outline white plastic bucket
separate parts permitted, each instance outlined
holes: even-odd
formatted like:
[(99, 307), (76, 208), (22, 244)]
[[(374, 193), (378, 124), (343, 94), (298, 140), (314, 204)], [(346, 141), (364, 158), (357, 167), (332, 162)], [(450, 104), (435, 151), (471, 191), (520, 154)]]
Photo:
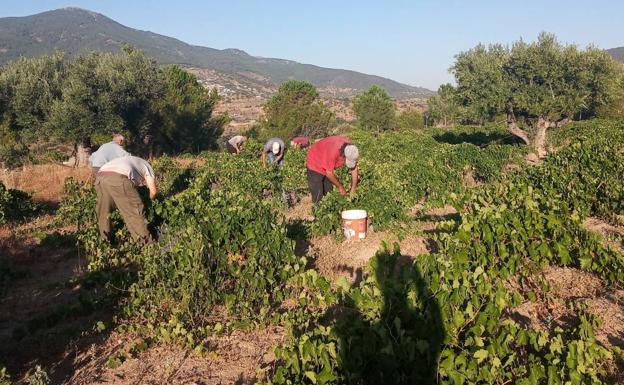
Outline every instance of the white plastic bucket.
[(367, 228), (367, 210), (346, 210), (341, 213), (342, 219), (343, 229), (346, 239), (362, 239), (366, 238)]

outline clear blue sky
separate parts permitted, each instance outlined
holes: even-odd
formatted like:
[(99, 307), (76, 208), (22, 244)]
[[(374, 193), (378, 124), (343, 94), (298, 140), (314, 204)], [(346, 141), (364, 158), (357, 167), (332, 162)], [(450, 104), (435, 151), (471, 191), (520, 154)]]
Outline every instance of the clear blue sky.
[(561, 41), (581, 45), (594, 44), (603, 48), (624, 47), (624, 0), (596, 0), (588, 1), (540, 0), (511, 1), (499, 0), (411, 0), (318, 0), (310, 1), (228, 0), (224, 1), (196, 0), (159, 1), (139, 0), (68, 0), (2, 0), (0, 16), (22, 16), (67, 6), (76, 6), (101, 13), (127, 26), (171, 36), (189, 43), (217, 48), (240, 48), (253, 55), (288, 59), (328, 67), (350, 69), (391, 78), (405, 83), (436, 89), (439, 84), (453, 80), (447, 69), (452, 64), (454, 55), (479, 43), (510, 43), (519, 38), (534, 40), (541, 30), (555, 33)]

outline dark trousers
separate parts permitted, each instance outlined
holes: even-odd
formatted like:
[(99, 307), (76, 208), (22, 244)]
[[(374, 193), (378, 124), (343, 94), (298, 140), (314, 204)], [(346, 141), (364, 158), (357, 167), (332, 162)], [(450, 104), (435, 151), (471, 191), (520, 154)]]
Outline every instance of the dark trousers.
[(334, 187), (330, 180), (324, 175), (309, 169), (307, 171), (307, 178), (312, 198), (312, 202), (315, 204), (321, 200), (323, 196), (332, 191)]
[(235, 154), (236, 152), (236, 150), (234, 146), (228, 142), (225, 143), (227, 144), (225, 144), (227, 152), (231, 154)]

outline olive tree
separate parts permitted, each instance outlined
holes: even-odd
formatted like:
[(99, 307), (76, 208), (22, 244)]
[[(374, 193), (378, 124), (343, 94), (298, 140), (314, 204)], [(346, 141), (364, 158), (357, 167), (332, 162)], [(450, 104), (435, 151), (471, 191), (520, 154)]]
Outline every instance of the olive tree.
[(94, 135), (110, 134), (114, 132), (123, 132), (131, 138), (135, 147), (142, 143), (142, 135), (149, 131), (151, 105), (163, 93), (159, 77), (159, 69), (154, 61), (144, 56), (142, 52), (126, 46), (121, 54), (93, 52), (86, 56), (77, 58), (69, 66), (62, 88), (62, 98), (54, 101), (47, 126), (49, 130), (61, 139), (73, 142), (76, 147), (76, 166), (86, 166), (86, 146)]
[(8, 165), (18, 164), (28, 152), (28, 143), (47, 137), (42, 130), (45, 123), (49, 118), (52, 103), (61, 97), (61, 85), (65, 72), (65, 64), (61, 53), (34, 58), (21, 58), (0, 68), (0, 161)]
[(456, 79), (458, 100), (474, 114), (487, 119), (499, 114), (505, 114), (509, 132), (520, 138), (528, 145), (532, 145), (541, 157), (546, 153), (546, 133), (549, 128), (561, 126), (574, 117), (593, 117), (600, 107), (612, 102), (618, 79), (621, 75), (618, 65), (607, 53), (592, 47), (582, 50), (574, 45), (563, 45), (551, 34), (542, 33), (535, 42), (528, 43), (521, 40), (516, 42), (509, 48), (499, 45), (479, 46), (457, 55), (455, 64), (450, 68)]

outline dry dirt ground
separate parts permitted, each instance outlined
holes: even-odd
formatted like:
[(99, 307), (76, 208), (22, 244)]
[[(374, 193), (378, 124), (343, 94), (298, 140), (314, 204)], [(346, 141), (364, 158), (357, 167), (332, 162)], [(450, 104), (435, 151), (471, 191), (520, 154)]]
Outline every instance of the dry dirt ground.
[[(415, 220), (417, 220), (416, 229), (401, 237), (387, 231), (375, 231), (374, 227), (368, 231), (366, 239), (360, 240), (351, 240), (341, 241), (330, 235), (326, 236), (315, 237), (304, 241), (298, 241), (296, 249), (297, 254), (307, 254), (313, 256), (315, 268), (324, 276), (334, 279), (345, 277), (351, 283), (360, 282), (364, 273), (364, 268), (368, 262), (385, 244), (391, 251), (395, 243), (399, 245), (403, 255), (413, 259), (419, 255), (433, 251), (434, 243), (430, 233), (435, 232), (435, 222), (457, 212), (451, 206), (441, 208), (431, 209), (421, 213), (420, 207), (414, 210)], [(287, 211), (286, 220), (292, 222), (297, 220), (307, 222), (313, 219), (311, 198), (306, 194), (298, 204)]]
[(28, 165), (16, 170), (0, 170), (0, 182), (2, 182), (9, 188), (14, 188), (26, 191), (33, 194), (33, 198), (39, 201), (56, 202), (57, 204), (63, 193), (65, 178), (71, 177), (79, 181), (83, 181), (88, 180), (91, 176), (91, 172), (89, 168), (78, 168), (68, 167), (57, 164), (46, 164), (42, 165)]
[[(154, 345), (142, 352), (131, 352), (136, 341), (129, 334), (119, 334), (111, 330), (120, 311), (113, 303), (93, 304), (92, 299), (100, 299), (106, 289), (94, 280), (87, 271), (84, 257), (76, 247), (71, 228), (54, 226), (52, 213), (62, 196), (64, 178), (69, 176), (87, 181), (91, 172), (57, 165), (28, 166), (21, 170), (0, 173), (0, 179), (10, 187), (32, 192), (36, 201), (45, 203), (45, 212), (27, 223), (0, 226), (0, 269), (7, 268), (9, 273), (0, 276), (7, 281), (0, 281), (0, 364), (5, 365), (16, 384), (26, 384), (36, 365), (40, 365), (48, 374), (53, 384), (252, 384), (259, 371), (273, 360), (272, 348), (281, 342), (284, 334), (280, 328), (263, 329), (249, 332), (237, 331), (229, 335), (213, 337), (204, 342), (208, 354), (199, 354), (179, 347)], [(127, 357), (114, 368), (108, 368), (111, 357)], [(102, 332), (96, 331), (98, 321), (108, 327)]]
[[(131, 335), (117, 333), (111, 329), (120, 310), (112, 303), (93, 309), (84, 305), (85, 299), (103, 292), (104, 288), (98, 285), (87, 287), (81, 280), (88, 276), (83, 256), (79, 254), (71, 234), (73, 228), (53, 226), (53, 208), (24, 225), (0, 226), (0, 254), (10, 267), (9, 282), (0, 282), (0, 363), (6, 365), (18, 384), (24, 384), (36, 365), (41, 365), (55, 384), (250, 384), (274, 360), (272, 349), (284, 339), (284, 331), (276, 327), (251, 331), (236, 331), (229, 335), (215, 336), (204, 342), (208, 352), (200, 354), (191, 350), (169, 345), (152, 344), (144, 351), (132, 350), (138, 340)], [(598, 340), (605, 345), (624, 347), (624, 290), (606, 288), (597, 276), (574, 269), (550, 267), (543, 272), (549, 287), (547, 302), (524, 304), (516, 310), (532, 327), (545, 328), (570, 318), (570, 303), (581, 303), (601, 320), (597, 335)], [(437, 231), (435, 223), (456, 214), (451, 207), (424, 210), (421, 205), (413, 209), (414, 229), (401, 238), (387, 232), (371, 231), (365, 240), (341, 242), (332, 237), (316, 237), (298, 242), (297, 253), (312, 255), (316, 268), (324, 275), (333, 279), (343, 276), (354, 283), (362, 278), (363, 268), (384, 242), (391, 246), (396, 241), (405, 255), (414, 258), (433, 250), (432, 234)], [(36, 198), (52, 205), (60, 200), (64, 177), (71, 176), (84, 181), (89, 178), (89, 170), (79, 170), (53, 165), (28, 167), (18, 172), (0, 174), (0, 179), (9, 186), (33, 192)], [(585, 227), (602, 235), (611, 246), (621, 246), (622, 228), (590, 217)], [(310, 196), (304, 196), (298, 204), (286, 212), (286, 221), (291, 222), (312, 220)], [(95, 331), (99, 320), (108, 327), (102, 332)], [(613, 383), (624, 381), (621, 377), (614, 376)]]
[[(155, 345), (144, 351), (136, 353), (130, 353), (133, 340), (124, 335), (112, 334), (104, 343), (91, 345), (88, 349), (73, 357), (72, 364), (75, 370), (72, 376), (64, 380), (63, 384), (72, 385), (101, 384), (181, 384), (251, 384), (275, 360), (271, 349), (283, 341), (283, 330), (276, 327), (248, 332), (236, 331), (227, 336), (212, 337), (206, 343), (210, 351), (200, 354), (188, 349), (169, 345)], [(110, 358), (122, 354), (127, 358), (118, 366), (108, 364)]]

